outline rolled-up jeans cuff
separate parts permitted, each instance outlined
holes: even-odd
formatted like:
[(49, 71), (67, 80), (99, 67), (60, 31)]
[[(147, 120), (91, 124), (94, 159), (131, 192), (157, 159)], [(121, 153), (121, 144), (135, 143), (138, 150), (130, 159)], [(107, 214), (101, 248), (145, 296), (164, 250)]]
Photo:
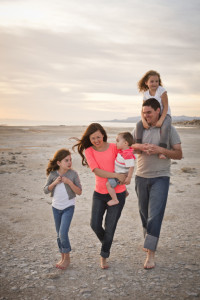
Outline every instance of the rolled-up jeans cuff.
[(146, 233), (144, 244), (144, 248), (148, 249), (152, 251), (156, 251), (158, 240), (158, 238), (154, 236), (147, 234)]
[(109, 253), (102, 251), (101, 251), (100, 255), (104, 258), (108, 258), (110, 254), (111, 253)]

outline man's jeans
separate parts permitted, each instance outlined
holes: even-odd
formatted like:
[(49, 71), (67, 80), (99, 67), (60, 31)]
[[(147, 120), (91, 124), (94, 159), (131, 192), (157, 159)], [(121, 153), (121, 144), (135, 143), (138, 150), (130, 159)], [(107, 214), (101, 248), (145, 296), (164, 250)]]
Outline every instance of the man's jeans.
[[(110, 254), (110, 250), (112, 243), (117, 223), (121, 215), (121, 213), (125, 203), (125, 198), (126, 192), (118, 193), (117, 196), (119, 203), (116, 205), (112, 206), (108, 206), (107, 203), (111, 198), (109, 194), (101, 194), (94, 191), (93, 198), (92, 212), (91, 219), (91, 227), (95, 233), (102, 244), (101, 251), (100, 255), (104, 258), (108, 258)], [(106, 212), (104, 228), (102, 227), (103, 217), (106, 210)]]
[(144, 248), (150, 249), (150, 250), (154, 251), (156, 250), (161, 228), (161, 226), (164, 215), (167, 199), (169, 187), (169, 182), (170, 178), (166, 176), (153, 178), (145, 178), (136, 176), (135, 181), (135, 188), (138, 198), (138, 202), (140, 215), (142, 222), (144, 233), (145, 240), (144, 243)]
[(63, 210), (59, 210), (53, 207), (52, 207), (54, 218), (57, 235), (57, 241), (60, 252), (61, 253), (67, 253), (71, 251), (71, 247), (68, 235), (69, 230), (71, 222), (74, 212), (74, 204), (73, 206), (67, 207), (67, 208)]

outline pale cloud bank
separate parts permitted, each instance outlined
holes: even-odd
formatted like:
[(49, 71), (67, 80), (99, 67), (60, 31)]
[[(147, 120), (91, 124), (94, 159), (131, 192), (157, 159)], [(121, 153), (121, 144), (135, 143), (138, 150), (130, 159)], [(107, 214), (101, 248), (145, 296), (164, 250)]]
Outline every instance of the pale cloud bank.
[(181, 115), (200, 116), (200, 94), (199, 79), (200, 63), (199, 18), (200, 2), (195, 0), (187, 1), (136, 0), (114, 1), (67, 1), (49, 1), (48, 0), (0, 1), (0, 22), (1, 50), (0, 61), (1, 65), (0, 86), (1, 118), (29, 119), (31, 120), (65, 124), (69, 122), (79, 120), (90, 121), (103, 119), (124, 118), (140, 114), (142, 95), (138, 93), (137, 82), (144, 73), (150, 69), (154, 69), (160, 72), (164, 85), (168, 92), (170, 105), (174, 115)]

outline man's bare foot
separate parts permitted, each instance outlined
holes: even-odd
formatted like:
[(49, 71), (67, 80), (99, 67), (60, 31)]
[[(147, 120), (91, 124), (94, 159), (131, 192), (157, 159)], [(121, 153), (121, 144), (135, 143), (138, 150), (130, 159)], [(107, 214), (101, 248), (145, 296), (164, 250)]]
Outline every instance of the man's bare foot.
[(148, 249), (147, 256), (147, 257), (144, 264), (144, 268), (147, 269), (151, 269), (155, 268), (155, 251), (152, 251)]
[(100, 260), (100, 265), (102, 269), (108, 269), (109, 267), (107, 263), (106, 258), (101, 257)]
[(163, 154), (159, 154), (159, 159), (166, 159), (167, 157)]
[(70, 258), (69, 253), (64, 253), (64, 256), (62, 261), (58, 266), (57, 264), (57, 268), (61, 269), (62, 270), (68, 269), (66, 268), (69, 266), (70, 262)]
[(118, 204), (119, 202), (116, 198), (116, 200), (113, 199), (107, 202), (108, 206), (112, 206)]

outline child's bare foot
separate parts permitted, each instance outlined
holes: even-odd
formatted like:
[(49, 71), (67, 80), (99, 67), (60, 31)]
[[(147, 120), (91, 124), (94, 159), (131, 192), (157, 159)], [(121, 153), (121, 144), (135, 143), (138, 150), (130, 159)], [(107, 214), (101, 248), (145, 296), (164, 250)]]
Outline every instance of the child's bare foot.
[(100, 260), (100, 265), (102, 269), (108, 269), (109, 267), (107, 263), (106, 258), (101, 257)]
[(116, 198), (116, 200), (113, 199), (107, 202), (108, 206), (112, 206), (118, 204), (119, 202)]
[(59, 262), (57, 264), (56, 262), (56, 267), (58, 267), (62, 262), (64, 258), (64, 254), (62, 252), (61, 254), (61, 258)]
[(64, 270), (67, 269), (68, 265), (69, 267), (70, 261), (69, 253), (64, 253), (64, 257), (62, 261), (58, 266), (57, 264), (57, 268), (62, 269), (60, 270)]
[(155, 252), (148, 249), (147, 256), (147, 257), (144, 264), (144, 268), (147, 269), (151, 269), (155, 268)]
[(159, 159), (166, 159), (166, 156), (163, 154), (159, 154)]

